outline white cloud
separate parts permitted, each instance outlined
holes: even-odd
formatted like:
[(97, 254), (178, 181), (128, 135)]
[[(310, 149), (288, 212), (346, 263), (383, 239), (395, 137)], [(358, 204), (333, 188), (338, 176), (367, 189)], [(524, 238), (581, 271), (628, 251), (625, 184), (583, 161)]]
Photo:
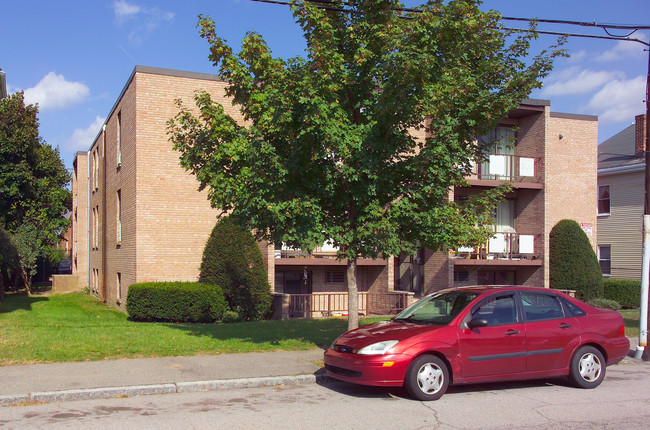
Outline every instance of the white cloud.
[(84, 83), (66, 81), (63, 75), (58, 75), (54, 72), (50, 72), (34, 87), (25, 90), (25, 104), (31, 104), (38, 103), (40, 109), (54, 109), (63, 108), (75, 103), (82, 101), (89, 93), (89, 89)]
[(568, 57), (565, 61), (569, 62), (570, 63), (577, 63), (581, 62), (586, 59), (588, 55), (587, 51), (583, 50), (574, 53), (570, 53), (570, 57)]
[(128, 21), (132, 22), (132, 27), (129, 32), (128, 39), (131, 45), (138, 46), (143, 42), (144, 36), (167, 22), (172, 21), (175, 17), (174, 13), (162, 10), (157, 7), (148, 8), (139, 6), (132, 3), (128, 3), (124, 0), (118, 0), (113, 3), (113, 8), (117, 23), (121, 25)]
[(586, 94), (598, 88), (615, 79), (625, 79), (625, 74), (621, 71), (597, 71), (585, 69), (584, 70), (577, 67), (572, 67), (555, 74), (552, 74), (544, 85), (541, 94), (546, 97), (555, 95)]
[(132, 4), (128, 3), (124, 0), (120, 0), (113, 3), (113, 7), (115, 14), (116, 18), (118, 22), (122, 22), (127, 20), (133, 17), (138, 14), (142, 10), (139, 6)]
[(583, 111), (594, 112), (598, 113), (600, 123), (612, 123), (628, 121), (635, 116), (645, 111), (645, 104), (644, 106), (646, 78), (645, 76), (639, 76), (629, 80), (613, 80), (606, 85), (592, 97), (588, 104), (581, 109)]
[(97, 116), (93, 123), (84, 129), (78, 128), (73, 131), (72, 137), (67, 140), (67, 148), (72, 151), (88, 150), (101, 129), (106, 119), (104, 118)]
[[(619, 41), (615, 47), (600, 54), (595, 57), (596, 60), (602, 62), (609, 62), (618, 61), (625, 58), (641, 58), (645, 56), (644, 52), (645, 46), (637, 42), (625, 41)], [(648, 36), (642, 32), (636, 35), (630, 37), (646, 41), (648, 41)]]

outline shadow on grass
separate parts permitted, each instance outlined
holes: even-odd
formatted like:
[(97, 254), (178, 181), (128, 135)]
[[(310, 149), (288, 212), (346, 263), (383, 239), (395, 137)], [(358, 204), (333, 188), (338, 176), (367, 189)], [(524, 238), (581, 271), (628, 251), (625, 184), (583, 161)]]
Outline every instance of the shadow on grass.
[[(183, 331), (193, 336), (204, 337), (210, 337), (221, 340), (228, 340), (237, 339), (258, 344), (268, 344), (272, 346), (288, 347), (294, 341), (297, 347), (307, 342), (322, 348), (328, 347), (338, 336), (347, 331), (347, 319), (332, 319), (320, 319), (270, 320), (251, 322), (244, 322), (225, 324), (164, 324), (165, 326)], [(361, 320), (361, 325), (376, 321), (377, 318), (366, 321)]]
[(20, 310), (32, 311), (32, 305), (35, 303), (50, 300), (46, 297), (38, 296), (29, 296), (21, 294), (13, 294), (11, 295), (5, 295), (2, 302), (0, 302), (0, 314), (8, 313)]

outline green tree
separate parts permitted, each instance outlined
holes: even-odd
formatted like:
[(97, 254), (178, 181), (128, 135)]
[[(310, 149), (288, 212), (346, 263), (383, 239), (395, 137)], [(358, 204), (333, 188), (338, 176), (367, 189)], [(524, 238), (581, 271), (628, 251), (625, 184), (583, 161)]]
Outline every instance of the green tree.
[(356, 272), (358, 258), (396, 255), (426, 246), (434, 250), (479, 243), (491, 233), (480, 226), (490, 224), (490, 209), (503, 194), (503, 189), (492, 190), (462, 202), (449, 201), (449, 188), (463, 184), (474, 163), (484, 159), (489, 144), (477, 144), (475, 137), (486, 133), (539, 84), (539, 79), (549, 72), (553, 58), (563, 52), (554, 47), (551, 52), (543, 52), (525, 64), (534, 30), (517, 36), (500, 28), (498, 11), (480, 12), (477, 0), (431, 1), (420, 7), (421, 13), (400, 11), (400, 1), (335, 0), (322, 7), (322, 2), (292, 1), (294, 17), (302, 28), (307, 46), (307, 58), (275, 59), (260, 34), (248, 33), (238, 54), (216, 32), (211, 18), (199, 18), (200, 35), (210, 43), (210, 58), (228, 84), (227, 91), (248, 122), (242, 127), (205, 93), (197, 93), (195, 100), (201, 114), (197, 118), (179, 102), (180, 113), (169, 122), (170, 138), (181, 153), (181, 164), (196, 175), (202, 188), (208, 188), (212, 206), (231, 211), (233, 216), (265, 238), (309, 250), (329, 240), (339, 247), (338, 258), (346, 261), (351, 329), (358, 325)]
[(13, 246), (1, 248), (11, 248), (17, 251), (16, 263), (27, 291), (31, 293), (31, 279), (36, 269), (36, 259), (58, 241), (59, 233), (68, 227), (69, 222), (63, 215), (66, 209), (70, 207), (71, 196), (66, 186), (70, 177), (60, 157), (58, 149), (53, 148), (40, 137), (38, 129), (38, 107), (34, 105), (25, 105), (23, 93), (21, 92), (0, 100), (0, 224), (3, 225)]
[(558, 222), (550, 232), (549, 245), (549, 261), (550, 287), (554, 289), (569, 290), (575, 290), (578, 297), (583, 300), (589, 300), (603, 297), (604, 293), (603, 277), (597, 257), (586, 234), (576, 221), (566, 219)]
[(219, 286), (223, 291), (226, 300), (232, 310), (238, 313), (239, 317), (245, 320), (258, 320), (264, 317), (269, 311), (271, 307), (271, 297), (267, 274), (261, 252), (251, 232), (237, 224), (230, 216), (220, 220), (214, 228), (204, 250), (200, 271), (200, 283)]

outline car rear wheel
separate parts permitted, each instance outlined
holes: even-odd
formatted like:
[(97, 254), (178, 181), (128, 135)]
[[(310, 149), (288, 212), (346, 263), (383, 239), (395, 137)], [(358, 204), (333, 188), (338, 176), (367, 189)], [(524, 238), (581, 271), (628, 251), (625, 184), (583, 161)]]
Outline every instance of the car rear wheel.
[(606, 371), (606, 364), (602, 353), (597, 349), (591, 346), (583, 346), (576, 352), (572, 358), (570, 366), (570, 379), (578, 388), (594, 388), (601, 384), (604, 379)]
[(415, 359), (410, 365), (406, 373), (404, 384), (406, 389), (410, 395), (420, 400), (426, 401), (437, 400), (445, 393), (449, 384), (449, 371), (444, 361), (437, 357), (432, 355), (424, 355)]

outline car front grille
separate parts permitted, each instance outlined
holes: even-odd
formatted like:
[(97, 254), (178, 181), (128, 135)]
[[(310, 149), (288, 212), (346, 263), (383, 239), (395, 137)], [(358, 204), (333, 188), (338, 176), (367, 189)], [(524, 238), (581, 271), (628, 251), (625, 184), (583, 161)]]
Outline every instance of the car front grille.
[(326, 363), (325, 367), (328, 371), (338, 375), (350, 377), (354, 377), (356, 378), (361, 377), (362, 373), (357, 371), (354, 371), (334, 366), (328, 365)]
[(331, 348), (334, 350), (338, 352), (345, 353), (356, 353), (356, 350), (353, 348), (348, 346), (342, 345), (335, 345)]

